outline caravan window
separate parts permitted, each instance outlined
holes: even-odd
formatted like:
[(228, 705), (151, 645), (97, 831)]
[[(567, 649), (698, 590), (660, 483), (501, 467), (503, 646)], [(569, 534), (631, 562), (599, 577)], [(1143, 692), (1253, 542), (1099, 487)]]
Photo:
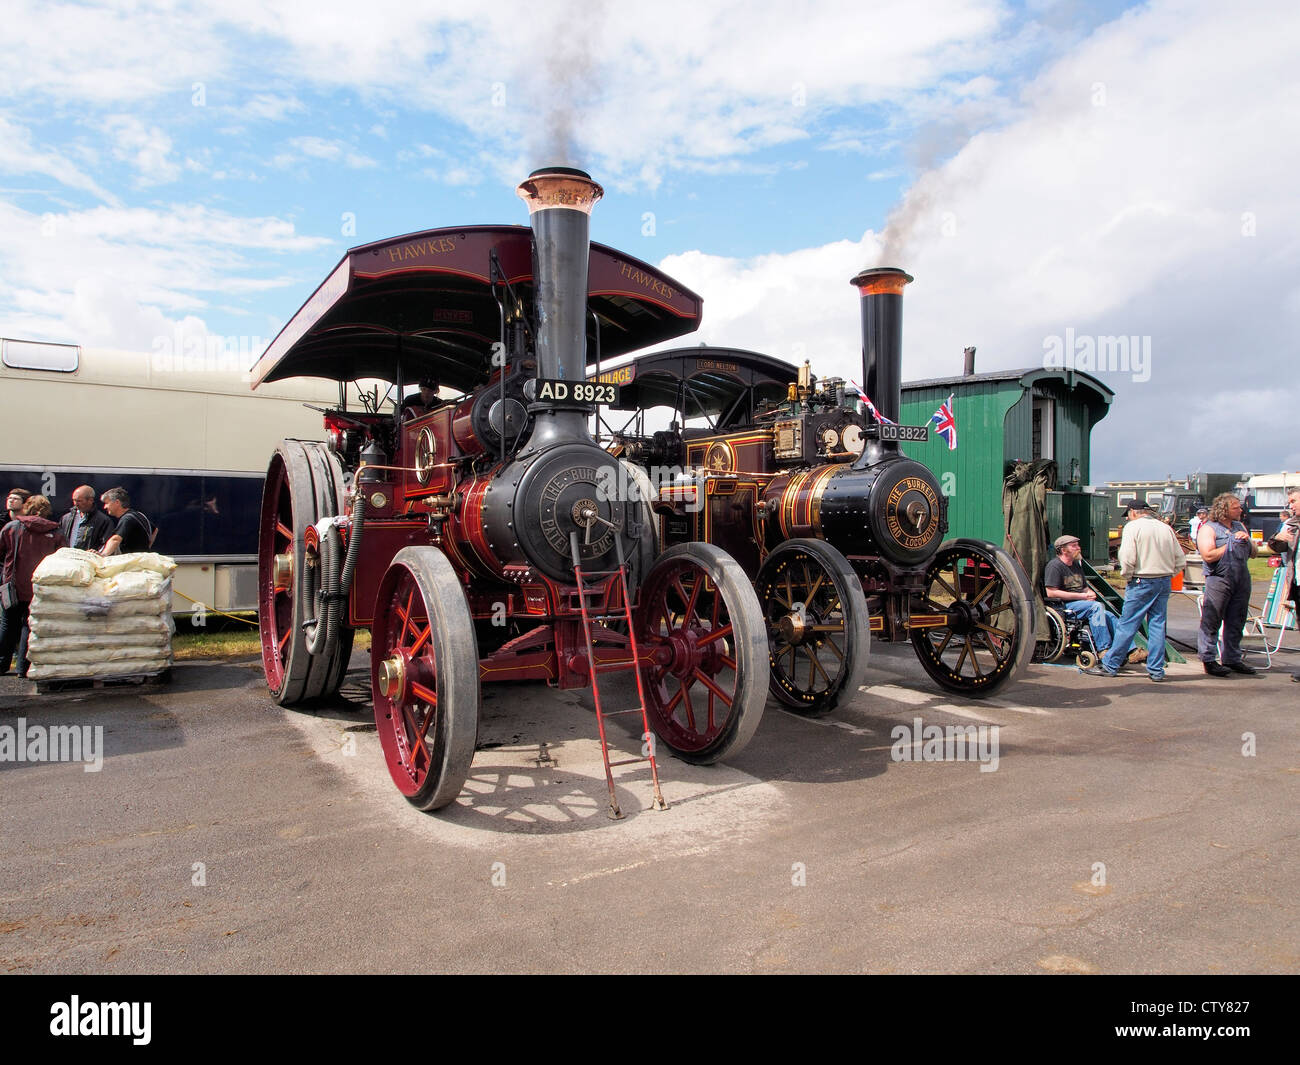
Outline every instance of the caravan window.
[(1032, 458), (1037, 459), (1054, 459), (1054, 400), (1049, 398), (1035, 397), (1032, 402)]
[(3, 362), (6, 367), (17, 369), (42, 370), (62, 372), (75, 372), (78, 366), (80, 347), (75, 345), (20, 341), (3, 339)]

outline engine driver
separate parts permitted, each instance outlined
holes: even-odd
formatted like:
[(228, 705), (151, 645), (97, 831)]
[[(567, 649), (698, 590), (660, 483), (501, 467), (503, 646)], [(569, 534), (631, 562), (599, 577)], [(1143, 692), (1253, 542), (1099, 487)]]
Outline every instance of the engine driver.
[(440, 405), (438, 396), (440, 386), (436, 377), (426, 376), (419, 380), (419, 393), (406, 397), (401, 404), (401, 416), (403, 421), (421, 417)]

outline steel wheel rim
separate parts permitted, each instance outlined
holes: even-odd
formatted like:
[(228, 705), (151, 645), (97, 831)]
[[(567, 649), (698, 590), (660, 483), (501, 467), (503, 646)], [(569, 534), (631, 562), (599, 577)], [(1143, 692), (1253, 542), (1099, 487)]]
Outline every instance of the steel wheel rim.
[(274, 572), (274, 559), (277, 554), (295, 552), (291, 490), (284, 461), (278, 454), (272, 463), (264, 496), (261, 520), (259, 552), (259, 620), (264, 668), (272, 689), (279, 692), (284, 685), (293, 632), (293, 621), (295, 585), (284, 588), (276, 588)]
[(975, 552), (959, 549), (949, 549), (938, 556), (927, 570), (924, 600), (927, 609), (948, 615), (949, 623), (944, 626), (923, 630), (914, 642), (919, 654), (925, 655), (934, 667), (945, 671), (955, 683), (972, 686), (983, 686), (1015, 666), (1016, 630), (1015, 603), (1011, 588), (988, 559)]
[(647, 703), (666, 742), (674, 749), (689, 753), (703, 752), (725, 737), (736, 715), (736, 699), (740, 682), (735, 655), (734, 629), (722, 592), (701, 565), (683, 557), (670, 567), (657, 568), (642, 591), (645, 607), (638, 614), (638, 637), (644, 661), (643, 674)]
[[(832, 576), (818, 560), (806, 552), (800, 551), (778, 561), (777, 568), (756, 588), (765, 613), (772, 649), (769, 656), (773, 679), (783, 691), (798, 701), (813, 704), (840, 690), (849, 669), (847, 624), (843, 606)], [(834, 668), (833, 674), (827, 670), (828, 664)]]
[[(415, 575), (404, 567), (394, 567), (384, 579), (376, 604), (376, 623), (371, 635), (376, 647), (383, 647), (383, 655), (372, 655), (372, 684), (376, 725), (389, 771), (400, 792), (407, 797), (417, 795), (440, 765), (436, 649), (434, 645), (432, 619)], [(400, 659), (405, 680), (396, 693), (385, 692), (379, 684), (379, 659)]]

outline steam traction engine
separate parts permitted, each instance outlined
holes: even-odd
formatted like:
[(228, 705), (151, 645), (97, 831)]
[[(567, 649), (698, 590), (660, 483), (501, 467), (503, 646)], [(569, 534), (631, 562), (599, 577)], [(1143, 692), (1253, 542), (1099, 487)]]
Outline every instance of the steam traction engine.
[[(588, 344), (607, 355), (624, 353), (695, 329), (701, 300), (651, 267), (588, 240), (589, 212), (603, 190), (581, 171), (553, 168), (535, 172), (517, 190), (529, 207), (532, 225), (435, 230), (353, 249), (273, 342), (254, 370), (254, 384), (294, 376), (320, 376), (341, 381), (340, 408), (324, 412), (329, 444), (284, 440), (270, 463), (262, 508), (259, 553), (261, 643), (268, 686), (277, 702), (290, 706), (333, 694), (340, 686), (357, 626), (372, 628), (371, 676), (378, 731), (392, 779), (413, 804), (431, 811), (459, 795), (474, 755), (482, 682), (535, 679), (563, 688), (593, 685), (612, 814), (617, 816), (597, 675), (624, 670), (636, 675), (642, 719), (674, 753), (689, 761), (712, 762), (743, 746), (755, 731), (767, 694), (767, 660), (762, 615), (747, 576), (722, 549), (686, 542), (658, 556), (652, 515), (641, 496), (610, 489), (628, 482), (628, 469), (593, 441), (586, 427), (596, 394), (584, 380)], [(346, 410), (345, 382), (376, 378), (396, 385), (430, 376), (463, 397), (409, 415), (381, 412), (377, 387), (362, 410)], [(656, 800), (661, 805), (653, 742), (647, 744)]]
[[(677, 419), (667, 432), (615, 434), (612, 452), (644, 466), (693, 471), (675, 483), (662, 477), (656, 506), (664, 545), (702, 540), (722, 547), (755, 575), (770, 644), (771, 690), (786, 705), (812, 714), (831, 709), (843, 691), (856, 692), (866, 669), (870, 638), (911, 642), (928, 676), (948, 691), (975, 697), (989, 695), (1021, 673), (1035, 645), (1031, 588), (1022, 567), (996, 545), (971, 539), (945, 540), (948, 502), (931, 470), (907, 458), (899, 445), (928, 431), (897, 424), (901, 398), (901, 299), (910, 276), (897, 268), (866, 270), (853, 279), (861, 294), (863, 329), (863, 384), (881, 418), (863, 412), (840, 379), (816, 383), (809, 372), (760, 354), (693, 347), (662, 352), (598, 375), (601, 380), (622, 379), (625, 406), (673, 405)], [(703, 416), (709, 427), (684, 428)]]

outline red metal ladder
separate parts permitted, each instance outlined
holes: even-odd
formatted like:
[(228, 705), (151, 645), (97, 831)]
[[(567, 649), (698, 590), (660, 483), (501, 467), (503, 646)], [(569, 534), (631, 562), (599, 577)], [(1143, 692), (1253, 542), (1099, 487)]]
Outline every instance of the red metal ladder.
[[(668, 809), (660, 787), (655, 756), (655, 737), (649, 726), (643, 681), (639, 664), (640, 658), (631, 612), (626, 563), (619, 548), (617, 569), (584, 573), (581, 567), (575, 532), (571, 536), (573, 569), (576, 581), (604, 768), (609, 794), (609, 818), (620, 819), (624, 816), (617, 802), (612, 772), (613, 768), (647, 761), (651, 769), (655, 809)], [(593, 644), (591, 616), (587, 608), (587, 594), (596, 591), (596, 582), (618, 574), (622, 600), (622, 615), (625, 620), (632, 657), (630, 662), (597, 663)], [(633, 713), (641, 714), (643, 749), (649, 753), (643, 756), (610, 761), (605, 718)], [(630, 670), (635, 675), (639, 706), (608, 712), (603, 711), (598, 680), (600, 674)]]

